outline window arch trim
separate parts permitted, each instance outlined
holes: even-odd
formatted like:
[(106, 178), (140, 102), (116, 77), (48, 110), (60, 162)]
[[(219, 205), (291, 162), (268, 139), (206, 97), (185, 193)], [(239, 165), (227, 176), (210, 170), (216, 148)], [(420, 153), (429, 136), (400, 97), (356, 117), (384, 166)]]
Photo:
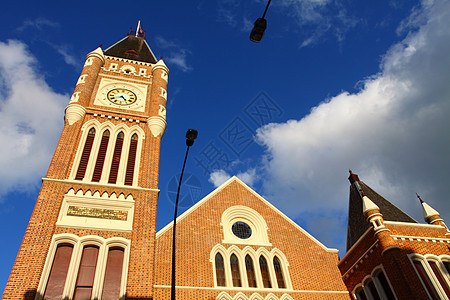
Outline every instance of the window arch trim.
[[(221, 244), (217, 244), (212, 249), (210, 253), (210, 260), (213, 268), (214, 286), (218, 288), (217, 282), (215, 264), (215, 254), (220, 252), (224, 260), (225, 273), (226, 279), (226, 287), (233, 288), (231, 280), (232, 279), (230, 262), (229, 261), (232, 254), (236, 255), (239, 261), (239, 265), (240, 271), (242, 288), (250, 288), (248, 285), (248, 279), (246, 271), (245, 260), (246, 255), (248, 255), (252, 258), (257, 285), (257, 287), (250, 289), (260, 290), (266, 292), (269, 290), (273, 290), (286, 291), (293, 290), (288, 268), (289, 264), (283, 252), (279, 248), (274, 248), (270, 251), (263, 247), (261, 247), (256, 250), (249, 246), (244, 247), (242, 250), (237, 246), (233, 245), (227, 248)], [(272, 287), (269, 289), (263, 287), (262, 277), (259, 265), (259, 259), (260, 255), (264, 255), (267, 261), (269, 273)], [(279, 289), (276, 280), (274, 267), (272, 262), (276, 255), (280, 261), (280, 264), (283, 272), (286, 288)]]
[(128, 160), (131, 138), (135, 133), (138, 139), (136, 149), (135, 166), (133, 174), (133, 181), (132, 186), (137, 186), (139, 179), (139, 173), (143, 144), (145, 140), (145, 131), (138, 125), (134, 125), (129, 127), (125, 124), (114, 125), (112, 122), (108, 121), (101, 123), (98, 120), (94, 119), (84, 123), (80, 131), (82, 132), (79, 145), (73, 162), (69, 180), (75, 180), (76, 172), (78, 168), (81, 158), (88, 132), (92, 128), (96, 129), (96, 133), (90, 155), (83, 181), (90, 182), (92, 178), (100, 147), (103, 131), (110, 130), (110, 137), (99, 184), (107, 184), (109, 176), (114, 147), (117, 138), (117, 134), (122, 130), (124, 134), (124, 141), (122, 147), (122, 153), (120, 161), (116, 185), (124, 186), (126, 169), (126, 165)]
[(371, 299), (371, 292), (366, 285), (369, 281), (373, 282), (379, 295), (380, 295), (381, 299), (387, 299), (384, 289), (378, 279), (377, 276), (379, 273), (383, 273), (385, 277), (390, 289), (394, 295), (395, 299), (398, 299), (396, 295), (392, 285), (384, 269), (383, 265), (379, 265), (374, 268), (370, 274), (365, 276), (362, 281), (362, 282), (355, 286), (351, 294), (352, 294), (353, 298), (357, 299), (356, 295), (358, 290), (361, 288), (364, 292), (368, 299)]
[(73, 234), (65, 233), (54, 235), (51, 242), (44, 267), (38, 287), (36, 299), (42, 299), (44, 294), (50, 272), (56, 252), (57, 247), (62, 244), (69, 244), (73, 245), (73, 250), (63, 293), (64, 298), (70, 299), (73, 295), (74, 291), (83, 249), (86, 246), (94, 246), (99, 247), (99, 253), (97, 259), (97, 264), (92, 295), (93, 298), (99, 298), (101, 294), (102, 290), (108, 252), (111, 247), (119, 247), (124, 250), (124, 254), (120, 292), (120, 299), (125, 299), (126, 284), (127, 278), (130, 249), (130, 241), (120, 237), (116, 237), (105, 239), (98, 236), (91, 235), (80, 237)]

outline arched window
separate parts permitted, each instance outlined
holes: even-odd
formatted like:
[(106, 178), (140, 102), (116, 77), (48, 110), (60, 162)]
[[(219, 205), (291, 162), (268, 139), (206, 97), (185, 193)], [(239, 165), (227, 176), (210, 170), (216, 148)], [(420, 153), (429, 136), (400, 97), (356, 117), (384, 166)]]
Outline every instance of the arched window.
[(357, 300), (367, 300), (367, 297), (362, 287), (361, 287), (357, 289), (355, 293)]
[(283, 276), (283, 274), (281, 266), (280, 261), (276, 255), (273, 259), (274, 268), (276, 276), (278, 287), (279, 288), (285, 288), (285, 284)]
[(117, 136), (116, 142), (113, 154), (110, 172), (108, 183), (112, 184), (116, 184), (117, 178), (120, 162), (124, 137), (124, 134), (121, 130)]
[(84, 246), (83, 250), (76, 283), (74, 296), (73, 298), (74, 300), (83, 299), (90, 299), (91, 297), (94, 282), (95, 272), (99, 250), (99, 248), (95, 246)]
[(238, 259), (235, 254), (232, 254), (230, 258), (230, 262), (232, 278), (232, 282), (234, 287), (241, 287), (241, 281), (239, 267), (239, 263)]
[(246, 270), (248, 281), (248, 286), (251, 287), (257, 287), (257, 286), (254, 267), (252, 258), (247, 254), (245, 258), (245, 262)]
[(93, 143), (95, 136), (95, 128), (91, 128), (88, 133), (83, 150), (78, 168), (75, 178), (77, 180), (81, 180), (83, 179), (86, 172), (87, 166), (89, 159)]
[(263, 282), (264, 288), (270, 288), (272, 287), (270, 279), (270, 275), (269, 273), (268, 266), (266, 258), (262, 255), (261, 255), (259, 259), (260, 268)]
[(220, 286), (226, 286), (225, 274), (224, 265), (224, 261), (222, 255), (219, 253), (217, 253), (215, 257), (215, 263), (216, 273), (217, 285)]
[(448, 285), (442, 274), (441, 270), (440, 270), (437, 262), (433, 260), (428, 260), (428, 263), (433, 271), (434, 274), (438, 280), (445, 293), (449, 298), (450, 296), (450, 290)]
[(384, 273), (382, 270), (379, 270), (374, 277), (380, 284), (382, 289), (382, 291), (387, 299), (390, 300), (394, 300), (396, 299), (392, 290)]
[(372, 299), (377, 300), (381, 300), (377, 290), (374, 283), (371, 279), (370, 279), (365, 282), (365, 285), (367, 289), (368, 289), (372, 297)]
[(92, 179), (93, 182), (98, 182), (100, 181), (104, 163), (108, 145), (109, 142), (110, 132), (109, 130), (105, 130), (102, 135), (102, 137), (99, 149)]
[(73, 250), (73, 245), (67, 244), (61, 244), (57, 247), (56, 251), (51, 268), (51, 269), (44, 295), (44, 299), (62, 299), (64, 287), (70, 263)]
[(102, 295), (102, 299), (120, 299), (120, 291), (121, 285), (123, 264), (124, 254), (124, 248), (109, 248), (105, 272), (103, 287)]
[(133, 178), (135, 166), (136, 156), (137, 147), (138, 141), (138, 137), (136, 133), (131, 137), (129, 152), (126, 170), (125, 179), (125, 185), (132, 185), (133, 183)]
[(433, 284), (432, 283), (430, 278), (427, 273), (422, 264), (420, 260), (414, 260), (413, 262), (416, 269), (423, 283), (431, 298), (431, 299), (436, 300), (440, 299), (440, 298)]

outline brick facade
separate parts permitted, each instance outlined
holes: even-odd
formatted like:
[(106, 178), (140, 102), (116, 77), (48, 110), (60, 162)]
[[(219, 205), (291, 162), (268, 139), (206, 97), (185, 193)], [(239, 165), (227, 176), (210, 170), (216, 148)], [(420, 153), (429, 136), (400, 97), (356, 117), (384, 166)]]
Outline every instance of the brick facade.
[[(165, 112), (168, 69), (161, 60), (149, 62), (105, 55), (100, 48), (89, 54), (66, 112), (66, 122), (43, 184), (3, 295), (3, 299), (41, 299), (50, 266), (54, 238), (66, 235), (73, 238), (94, 237), (104, 241), (115, 239), (129, 242), (129, 256), (123, 290), (123, 299), (169, 299), (171, 282), (172, 224), (156, 232), (160, 146), (165, 127)], [(409, 217), (405, 217), (402, 222), (382, 219), (383, 211), (375, 206), (358, 219), (365, 223), (352, 233), (351, 247), (340, 261), (336, 250), (327, 248), (238, 179), (234, 177), (177, 218), (176, 299), (242, 300), (337, 299), (353, 299), (355, 290), (379, 268), (388, 279), (397, 299), (428, 299), (428, 294), (412, 262), (414, 255), (450, 259), (450, 234), (437, 213), (427, 217), (428, 224), (408, 223)], [(131, 186), (73, 179), (86, 135), (84, 125), (89, 123), (124, 128), (137, 127), (142, 134), (138, 178)], [(81, 226), (77, 222), (61, 225), (61, 218), (65, 217), (62, 206), (71, 197), (91, 209), (103, 209), (96, 204), (99, 199), (111, 207), (119, 203), (132, 208), (132, 213), (121, 210), (126, 219), (133, 216), (131, 229), (114, 230), (97, 225)], [(101, 105), (96, 101), (104, 79), (130, 86), (134, 84), (146, 87), (145, 109), (135, 110), (109, 104)], [(240, 240), (231, 234), (231, 238), (226, 234), (235, 222), (250, 223), (254, 239)], [(224, 256), (227, 285), (218, 284), (215, 256), (218, 252)], [(245, 255), (252, 257), (256, 287), (249, 287), (244, 259)], [(263, 256), (268, 260), (271, 288), (264, 287), (259, 260)], [(230, 283), (237, 275), (229, 270), (231, 254), (238, 257), (241, 284)], [(354, 187), (350, 194), (357, 203), (352, 206), (351, 213), (362, 214), (362, 195)], [(357, 175), (351, 174), (351, 184), (366, 189), (372, 196), (377, 194), (358, 180)], [(225, 217), (231, 208), (239, 211), (230, 220)], [(281, 271), (276, 271), (274, 257), (281, 259)], [(390, 207), (390, 203), (380, 197), (383, 208)], [(444, 282), (450, 283), (449, 274), (444, 272)], [(396, 208), (393, 217), (402, 216), (402, 212)], [(145, 56), (153, 56), (149, 48)], [(441, 298), (448, 298), (441, 289)], [(74, 296), (66, 291), (68, 299)], [(282, 274), (283, 280), (279, 281), (278, 274)]]

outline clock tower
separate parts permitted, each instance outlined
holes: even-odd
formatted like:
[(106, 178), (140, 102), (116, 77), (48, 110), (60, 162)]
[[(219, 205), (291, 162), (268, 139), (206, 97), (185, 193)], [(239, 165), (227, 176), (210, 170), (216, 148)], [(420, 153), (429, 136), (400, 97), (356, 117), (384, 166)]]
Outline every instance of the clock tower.
[(104, 50), (100, 47), (88, 54), (82, 71), (65, 112), (65, 125), (40, 192), (3, 296), (6, 299), (101, 299), (153, 299), (154, 248), (155, 241), (160, 143), (166, 127), (166, 110), (168, 70), (162, 59), (157, 60), (146, 41), (143, 31), (138, 27), (138, 32), (131, 32), (119, 42)]

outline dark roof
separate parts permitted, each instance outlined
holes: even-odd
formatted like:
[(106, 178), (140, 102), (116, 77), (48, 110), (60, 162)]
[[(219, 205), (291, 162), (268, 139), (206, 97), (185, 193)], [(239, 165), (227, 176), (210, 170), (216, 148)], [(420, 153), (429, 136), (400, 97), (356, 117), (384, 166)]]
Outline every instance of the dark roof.
[(131, 36), (127, 36), (121, 40), (105, 50), (104, 54), (110, 56), (128, 59), (145, 62), (151, 63), (155, 63), (158, 61), (147, 43), (143, 38)]
[[(355, 184), (351, 184), (350, 190), (348, 222), (347, 235), (347, 250), (349, 250), (353, 245), (364, 233), (370, 226), (367, 222), (363, 214), (363, 208), (362, 199)], [(384, 220), (391, 221), (417, 223), (417, 222), (393, 204), (384, 198), (368, 186), (363, 181), (357, 181), (364, 194), (379, 207)]]

